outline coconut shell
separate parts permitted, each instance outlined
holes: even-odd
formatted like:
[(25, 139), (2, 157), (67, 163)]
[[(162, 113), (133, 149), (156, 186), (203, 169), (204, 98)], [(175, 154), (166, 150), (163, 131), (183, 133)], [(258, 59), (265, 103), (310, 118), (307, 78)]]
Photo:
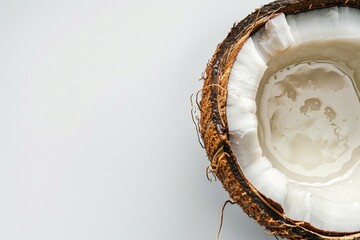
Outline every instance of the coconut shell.
[(309, 223), (303, 222), (295, 221), (286, 217), (283, 210), (280, 205), (267, 198), (255, 189), (252, 185), (245, 177), (237, 162), (236, 158), (230, 146), (226, 113), (227, 87), (228, 80), (232, 66), (241, 48), (247, 39), (259, 29), (271, 18), (281, 13), (288, 14), (292, 14), (317, 9), (338, 6), (347, 6), (355, 8), (360, 8), (360, 0), (280, 0), (268, 4), (256, 10), (241, 21), (235, 24), (228, 35), (218, 46), (213, 56), (207, 66), (204, 75), (204, 83), (200, 104), (200, 133), (203, 140), (206, 152), (210, 162), (210, 169), (222, 183), (225, 189), (233, 200), (252, 218), (267, 229), (268, 233), (295, 240), (302, 239), (310, 239), (312, 240), (323, 239), (341, 240), (360, 239), (360, 232), (344, 233), (325, 231), (312, 227)]

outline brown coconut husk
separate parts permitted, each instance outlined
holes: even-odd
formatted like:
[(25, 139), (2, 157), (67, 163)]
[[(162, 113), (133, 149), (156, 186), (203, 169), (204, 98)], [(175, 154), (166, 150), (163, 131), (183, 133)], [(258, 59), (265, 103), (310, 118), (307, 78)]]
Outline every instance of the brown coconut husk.
[(222, 183), (224, 187), (229, 193), (230, 197), (252, 218), (267, 229), (268, 233), (295, 240), (302, 239), (309, 239), (313, 240), (324, 239), (341, 240), (360, 239), (360, 232), (344, 233), (325, 231), (312, 227), (309, 223), (295, 221), (286, 217), (283, 210), (280, 205), (267, 198), (255, 189), (245, 177), (238, 164), (230, 145), (228, 131), (226, 114), (227, 84), (231, 69), (236, 57), (246, 40), (259, 29), (271, 18), (280, 13), (291, 14), (317, 9), (338, 6), (347, 6), (356, 8), (360, 8), (360, 0), (280, 0), (268, 4), (256, 10), (241, 21), (234, 25), (227, 37), (218, 45), (214, 55), (209, 62), (205, 71), (204, 78), (204, 85), (202, 91), (202, 98), (199, 105), (200, 109), (200, 133), (203, 140), (206, 152), (210, 162), (210, 169)]

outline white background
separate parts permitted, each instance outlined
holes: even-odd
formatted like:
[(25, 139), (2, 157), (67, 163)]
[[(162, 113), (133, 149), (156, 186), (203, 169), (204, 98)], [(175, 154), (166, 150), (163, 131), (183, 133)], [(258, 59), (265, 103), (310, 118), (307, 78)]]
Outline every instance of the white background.
[[(209, 183), (204, 173), (208, 163), (204, 150), (199, 145), (190, 113), (190, 95), (200, 89), (202, 84), (198, 80), (216, 46), (226, 35), (234, 22), (239, 21), (266, 1), (219, 1), (199, 0), (167, 1), (163, 0), (147, 1), (84, 0), (80, 1), (35, 0), (31, 1), (1, 0), (0, 5), (0, 232), (0, 239), (9, 240), (93, 240), (141, 240), (145, 239), (156, 240), (211, 240), (215, 238), (218, 229), (221, 206), (229, 198), (219, 182)], [(221, 240), (250, 239), (260, 240), (275, 239), (245, 215), (239, 207), (230, 205), (226, 209)]]

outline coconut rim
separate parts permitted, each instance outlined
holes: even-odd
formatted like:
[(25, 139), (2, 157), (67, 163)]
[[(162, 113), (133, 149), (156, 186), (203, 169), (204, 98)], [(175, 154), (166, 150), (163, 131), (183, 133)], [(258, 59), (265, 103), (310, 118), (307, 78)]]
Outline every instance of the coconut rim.
[[(316, 239), (356, 239), (360, 238), (360, 232), (345, 232), (325, 231), (314, 227), (306, 222), (295, 221), (286, 217), (281, 206), (275, 202), (258, 192), (246, 178), (239, 166), (230, 145), (226, 117), (227, 84), (232, 66), (239, 52), (246, 40), (266, 23), (271, 18), (281, 13), (287, 15), (312, 10), (337, 6), (346, 6), (356, 8), (360, 8), (360, 1), (350, 0), (343, 1), (335, 0), (321, 0), (317, 1), (313, 0), (282, 0), (273, 2), (257, 9), (240, 22), (234, 25), (227, 37), (218, 45), (215, 53), (206, 68), (204, 76), (204, 86), (202, 92), (202, 98), (200, 102), (200, 133), (202, 137), (208, 157), (211, 163), (210, 168), (221, 181), (232, 198), (243, 208), (246, 213), (268, 229), (272, 233), (277, 234), (283, 237), (296, 237)], [(232, 179), (236, 179), (237, 183), (231, 183)]]

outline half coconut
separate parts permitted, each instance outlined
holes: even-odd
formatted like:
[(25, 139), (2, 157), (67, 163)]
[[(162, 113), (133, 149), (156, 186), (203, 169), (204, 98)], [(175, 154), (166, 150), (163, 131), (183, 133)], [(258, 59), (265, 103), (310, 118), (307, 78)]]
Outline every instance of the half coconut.
[(210, 169), (220, 180), (232, 198), (243, 208), (246, 213), (268, 229), (270, 233), (291, 239), (360, 239), (360, 143), (360, 102), (359, 98), (360, 78), (360, 8), (360, 1), (311, 0), (295, 1), (284, 0), (271, 3), (258, 9), (233, 27), (226, 39), (220, 44), (207, 67), (200, 105), (200, 130), (211, 165)]

